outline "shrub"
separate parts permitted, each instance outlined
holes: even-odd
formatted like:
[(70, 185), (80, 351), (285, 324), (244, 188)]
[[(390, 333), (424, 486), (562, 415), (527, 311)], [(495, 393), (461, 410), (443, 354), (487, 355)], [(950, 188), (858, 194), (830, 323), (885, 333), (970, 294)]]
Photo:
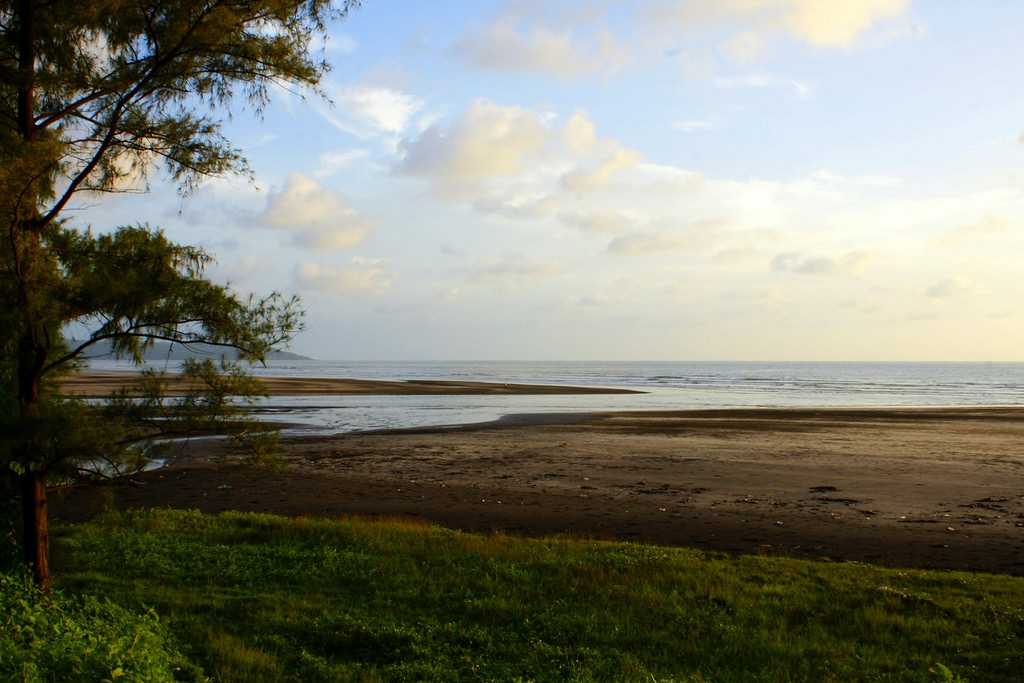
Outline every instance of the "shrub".
[(16, 494), (13, 477), (7, 476), (8, 472), (0, 471), (0, 573), (22, 566), (22, 555), (17, 536), (17, 524), (20, 519), (20, 512), (19, 499)]
[(169, 635), (154, 613), (136, 614), (105, 600), (88, 597), (67, 597), (59, 593), (44, 595), (34, 588), (29, 579), (15, 574), (0, 574), (0, 680), (39, 681), (109, 681), (113, 682), (146, 681), (202, 680), (201, 672), (186, 661), (172, 645)]

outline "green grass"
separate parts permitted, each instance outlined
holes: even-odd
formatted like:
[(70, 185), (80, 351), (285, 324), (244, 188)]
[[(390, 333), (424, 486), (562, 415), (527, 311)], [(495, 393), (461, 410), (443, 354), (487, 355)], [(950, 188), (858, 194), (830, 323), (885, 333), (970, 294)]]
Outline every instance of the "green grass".
[(61, 581), (66, 590), (106, 596), (132, 610), (156, 609), (186, 655), (220, 681), (447, 680), (675, 680), (752, 681), (953, 680), (950, 674), (972, 681), (1019, 681), (1024, 670), (1024, 579), (980, 574), (888, 570), (870, 566), (760, 557), (726, 557), (682, 549), (561, 539), (536, 540), (467, 534), (409, 523), (299, 519), (239, 513), (217, 515), (165, 510), (109, 515), (91, 524), (63, 528), (56, 548)]

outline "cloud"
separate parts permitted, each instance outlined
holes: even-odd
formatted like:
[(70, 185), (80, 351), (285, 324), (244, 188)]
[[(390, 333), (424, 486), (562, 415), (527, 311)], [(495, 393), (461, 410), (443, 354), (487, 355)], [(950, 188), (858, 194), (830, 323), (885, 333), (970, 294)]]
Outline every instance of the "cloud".
[(209, 270), (209, 274), (215, 281), (224, 282), (236, 287), (243, 283), (248, 287), (265, 285), (267, 271), (273, 267), (266, 259), (259, 256), (239, 252), (238, 244), (228, 245), (218, 245), (218, 247), (223, 246), (233, 253), (231, 258), (216, 261)]
[(294, 273), (294, 279), (298, 288), (305, 290), (314, 290), (334, 295), (353, 294), (380, 294), (392, 285), (392, 276), (383, 260), (353, 257), (347, 267), (339, 269), (315, 263), (303, 263), (297, 266)]
[(806, 258), (795, 252), (788, 252), (776, 255), (771, 262), (772, 269), (778, 272), (791, 272), (805, 274), (826, 274), (834, 272), (837, 264), (829, 257), (814, 257)]
[(290, 173), (282, 189), (272, 189), (268, 194), (266, 206), (259, 218), (264, 225), (291, 233), (296, 244), (304, 247), (335, 249), (351, 247), (362, 241), (369, 232), (369, 224), (336, 193), (322, 186), (315, 180), (299, 173)]
[(339, 92), (339, 101), (358, 122), (385, 133), (401, 133), (407, 126), (412, 116), (423, 107), (422, 101), (407, 94), (389, 88), (373, 87), (349, 87)]
[(980, 237), (1008, 233), (1011, 228), (1010, 223), (1005, 217), (988, 214), (977, 222), (972, 224), (966, 225), (959, 228), (959, 232), (967, 235)]
[[(609, 17), (611, 3), (587, 4), (583, 10), (556, 3), (506, 2), (501, 13), (491, 22), (473, 27), (454, 42), (449, 52), (464, 65), (483, 70), (543, 74), (567, 79), (614, 74), (631, 65), (662, 55), (667, 48), (679, 53), (679, 43), (698, 31), (701, 36), (725, 32), (723, 51), (736, 62), (748, 63), (764, 56), (775, 39), (785, 36), (819, 48), (850, 48), (873, 27), (904, 17), (912, 0), (673, 0), (653, 0), (642, 3), (623, 3), (616, 7), (614, 21)], [(628, 34), (612, 32), (622, 26), (634, 27)], [(898, 34), (890, 30), (885, 35), (889, 39)]]
[(837, 258), (818, 256), (806, 257), (798, 252), (787, 252), (776, 255), (771, 262), (772, 269), (777, 272), (788, 272), (806, 275), (829, 275), (839, 273), (860, 273), (867, 266), (874, 256), (870, 251), (851, 251)]
[[(829, 286), (857, 286), (850, 276), (861, 274), (876, 256), (867, 247), (851, 250), (849, 244), (886, 243), (891, 258), (920, 246), (920, 235), (964, 213), (963, 197), (921, 197), (910, 200), (893, 196), (900, 180), (882, 175), (842, 175), (826, 169), (784, 180), (712, 178), (684, 167), (650, 161), (603, 132), (585, 112), (555, 113), (479, 100), (455, 115), (405, 139), (395, 172), (421, 179), (437, 199), (493, 218), (494, 238), (513, 248), (538, 247), (540, 255), (578, 248), (568, 228), (588, 239), (603, 239), (608, 256), (600, 259), (603, 268), (628, 268), (627, 258), (661, 267), (676, 256), (707, 266), (726, 264), (731, 275), (740, 274), (753, 280), (767, 277), (766, 268), (796, 276), (836, 278)], [(1001, 213), (1016, 202), (1020, 192), (978, 193), (970, 208), (986, 205)], [(476, 269), (473, 282), (495, 281), (499, 271), (508, 279), (515, 268)], [(772, 279), (778, 287), (788, 286), (786, 277)]]
[(693, 250), (707, 247), (721, 239), (728, 222), (719, 218), (694, 222), (679, 230), (664, 230), (632, 233), (615, 238), (608, 244), (608, 252), (624, 255), (654, 254), (682, 250)]
[(518, 107), (498, 105), (486, 100), (476, 100), (453, 125), (447, 128), (440, 124), (431, 125), (417, 137), (402, 143), (405, 155), (398, 168), (401, 173), (432, 178), (448, 189), (458, 188), (496, 177), (513, 175), (523, 171), (545, 146), (549, 132), (545, 118), (535, 112)]
[(358, 42), (353, 38), (346, 34), (338, 34), (330, 36), (324, 40), (324, 46), (327, 51), (335, 51), (341, 54), (346, 55), (354, 53), (358, 48)]
[(740, 32), (728, 40), (725, 45), (725, 52), (735, 61), (741, 63), (750, 63), (756, 61), (768, 50), (768, 40), (766, 34), (753, 30)]
[(574, 192), (589, 192), (602, 189), (607, 185), (613, 176), (619, 172), (633, 167), (642, 161), (642, 156), (634, 150), (619, 146), (614, 149), (602, 159), (592, 166), (584, 168), (577, 168), (565, 174), (562, 178), (562, 183), (565, 188)]
[(496, 215), (515, 220), (530, 220), (541, 219), (551, 215), (558, 208), (558, 201), (554, 196), (544, 194), (540, 195), (524, 194), (526, 195), (486, 196), (474, 201), (472, 205), (475, 210), (481, 213)]
[(716, 252), (710, 259), (715, 263), (725, 265), (730, 265), (749, 261), (760, 256), (762, 252), (752, 247), (730, 247)]
[(596, 127), (592, 120), (583, 112), (577, 111), (568, 120), (563, 131), (564, 140), (568, 148), (575, 153), (584, 154), (592, 150), (597, 141)]
[[(814, 45), (822, 47), (850, 47), (858, 37), (875, 23), (901, 15), (910, 7), (910, 0), (835, 0), (828, 2), (817, 0), (790, 0), (781, 11), (781, 19), (787, 30), (796, 36)], [(777, 4), (762, 0), (761, 5)]]
[(904, 183), (903, 179), (898, 177), (878, 174), (852, 176), (839, 174), (825, 169), (820, 169), (811, 174), (810, 179), (825, 185), (852, 185), (870, 188), (889, 189), (901, 187)]
[(314, 172), (314, 176), (319, 179), (323, 179), (331, 176), (344, 168), (361, 159), (365, 159), (369, 154), (368, 150), (362, 149), (352, 149), (348, 150), (335, 150), (322, 153), (319, 158), (319, 168)]
[(954, 276), (944, 279), (930, 286), (925, 292), (928, 297), (935, 298), (947, 298), (974, 293), (978, 291), (978, 288), (974, 282), (965, 276), (955, 275)]
[(467, 273), (467, 283), (478, 285), (504, 285), (548, 278), (560, 274), (563, 270), (558, 264), (550, 262), (530, 261), (516, 255), (509, 255), (497, 260), (493, 260), (480, 263), (470, 268)]
[(423, 109), (423, 101), (411, 95), (389, 87), (365, 86), (348, 86), (336, 90), (333, 94), (338, 104), (337, 108), (320, 107), (319, 110), (326, 120), (340, 130), (361, 139), (371, 138), (377, 136), (398, 136), (408, 128), (414, 116)]
[(608, 251), (615, 254), (631, 255), (657, 253), (691, 248), (698, 243), (692, 235), (679, 235), (662, 232), (648, 232), (646, 233), (633, 233), (613, 239), (608, 246)]
[(677, 131), (687, 133), (693, 133), (708, 130), (713, 127), (709, 121), (703, 120), (679, 120), (672, 123), (672, 128)]
[(634, 227), (638, 219), (623, 212), (615, 210), (593, 210), (586, 212), (564, 212), (559, 215), (559, 219), (564, 225), (590, 233), (606, 234), (623, 232)]
[(552, 215), (567, 199), (567, 193), (583, 194), (604, 188), (617, 174), (638, 164), (643, 159), (638, 153), (611, 139), (600, 138), (592, 121), (581, 111), (561, 120), (556, 114), (497, 104), (487, 100), (477, 100), (453, 121), (436, 123), (417, 135), (407, 138), (399, 147), (405, 155), (395, 168), (396, 172), (427, 179), (437, 195), (454, 201), (468, 201), (476, 210), (512, 218), (531, 219)]
[(978, 242), (990, 238), (1006, 234), (1011, 231), (1011, 222), (1004, 217), (989, 213), (977, 221), (960, 226), (944, 233), (936, 239), (937, 244), (944, 246), (959, 246)]
[(336, 33), (334, 34), (315, 34), (310, 42), (310, 52), (317, 52), (321, 51), (329, 53), (334, 53), (342, 55), (349, 55), (355, 52), (359, 46), (358, 42), (350, 35), (343, 33)]
[(465, 64), (480, 69), (493, 71), (538, 73), (567, 78), (598, 74), (611, 74), (621, 69), (630, 60), (627, 50), (619, 44), (610, 32), (602, 30), (585, 37), (570, 29), (558, 30), (544, 26), (522, 27), (513, 18), (503, 17), (488, 25), (477, 27), (464, 34), (452, 47), (452, 54)]
[(649, 19), (661, 26), (672, 25), (683, 31), (701, 27), (722, 25), (738, 30), (737, 36), (730, 45), (732, 54), (742, 59), (758, 55), (770, 37), (782, 34), (820, 48), (850, 48), (865, 33), (877, 24), (900, 17), (910, 8), (910, 0), (724, 0), (712, 3), (701, 0), (672, 0), (658, 5), (648, 13)]
[(808, 99), (812, 93), (811, 86), (801, 80), (764, 74), (753, 74), (744, 76), (724, 77), (718, 77), (713, 80), (716, 87), (723, 89), (738, 89), (742, 88), (753, 89), (760, 89), (779, 88), (791, 90), (794, 95), (801, 99)]
[(256, 149), (267, 145), (278, 139), (278, 135), (273, 133), (264, 133), (256, 139), (244, 146), (249, 150)]

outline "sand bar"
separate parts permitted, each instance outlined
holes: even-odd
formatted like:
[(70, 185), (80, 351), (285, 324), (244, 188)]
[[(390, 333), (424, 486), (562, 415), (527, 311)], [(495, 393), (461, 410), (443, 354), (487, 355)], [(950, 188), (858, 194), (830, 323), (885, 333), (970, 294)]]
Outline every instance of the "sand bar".
[[(114, 503), (120, 507), (168, 506), (216, 511), (238, 509), (293, 515), (374, 515), (414, 517), (461, 529), (536, 535), (564, 533), (599, 538), (633, 540), (721, 551), (855, 560), (894, 566), (980, 570), (1024, 576), (1024, 408), (973, 409), (745, 410), (614, 413), (515, 418), (454, 429), (437, 428), (378, 433), (312, 436), (284, 440), (285, 468), (277, 471), (215, 461), (210, 441), (181, 446), (171, 467), (137, 476), (134, 485), (117, 488)], [(106, 504), (98, 492), (85, 488), (67, 493), (57, 515), (80, 520)]]
[[(329, 378), (261, 377), (267, 394), (274, 396), (347, 395), (531, 395), (558, 394), (568, 395), (587, 394), (631, 394), (644, 392), (615, 388), (586, 387), (457, 381), (423, 380), (408, 380), (400, 381)], [(96, 398), (108, 396), (125, 387), (131, 387), (139, 378), (140, 374), (129, 372), (84, 372), (67, 377), (60, 382), (60, 390), (63, 395)], [(189, 390), (189, 384), (179, 377), (171, 376), (168, 392), (172, 395)]]

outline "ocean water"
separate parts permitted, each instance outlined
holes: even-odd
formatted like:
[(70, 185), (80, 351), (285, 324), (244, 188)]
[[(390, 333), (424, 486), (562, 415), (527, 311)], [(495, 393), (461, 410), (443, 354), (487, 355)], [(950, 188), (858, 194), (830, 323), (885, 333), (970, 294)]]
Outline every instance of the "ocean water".
[[(645, 392), (641, 394), (607, 395), (390, 396), (272, 397), (256, 403), (266, 419), (293, 423), (297, 431), (314, 429), (338, 432), (461, 424), (488, 421), (508, 414), (593, 412), (607, 410), (652, 410), (729, 407), (796, 407), (1024, 405), (1024, 363), (714, 362), (529, 362), (523, 361), (415, 362), (276, 361), (252, 370), (258, 376), (333, 377), (392, 380), (429, 379), (628, 388)], [(121, 361), (94, 360), (89, 363), (95, 370), (132, 370), (135, 366)], [(178, 362), (152, 364), (173, 371)]]

